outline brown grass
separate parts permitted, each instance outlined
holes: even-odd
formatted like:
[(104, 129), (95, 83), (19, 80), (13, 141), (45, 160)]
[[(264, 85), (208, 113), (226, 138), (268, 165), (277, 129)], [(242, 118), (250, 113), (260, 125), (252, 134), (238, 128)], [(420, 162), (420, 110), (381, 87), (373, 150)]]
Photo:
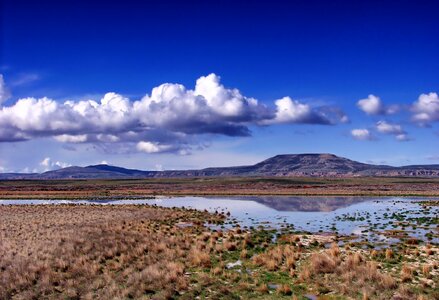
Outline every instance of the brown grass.
[(393, 250), (389, 248), (388, 247), (385, 251), (385, 258), (388, 260), (393, 258), (394, 256)]
[[(223, 220), (223, 216), (192, 210), (127, 205), (113, 206), (58, 205), (54, 206), (0, 206), (0, 299), (140, 299), (192, 299), (205, 297), (211, 299), (291, 298), (292, 289), (300, 296), (306, 294), (319, 295), (320, 299), (345, 299), (399, 299), (415, 299), (422, 294), (428, 299), (437, 299), (438, 253), (437, 246), (412, 245), (394, 254), (392, 250), (367, 250), (352, 243), (349, 247), (334, 245), (327, 249), (308, 244), (319, 235), (302, 236), (300, 247), (294, 235), (288, 234), (272, 243), (262, 238), (267, 232), (236, 230), (212, 231), (201, 224), (207, 221), (214, 223)], [(226, 268), (227, 264), (236, 262), (241, 257), (241, 268)], [(277, 285), (276, 291), (269, 291), (269, 284)], [(433, 255), (427, 255), (426, 249), (434, 251)], [(419, 256), (415, 256), (416, 249), (420, 249)], [(193, 225), (181, 227), (182, 223)]]
[(193, 266), (198, 267), (198, 266), (205, 267), (210, 267), (211, 263), (210, 259), (210, 255), (208, 253), (204, 252), (201, 250), (194, 248), (190, 253), (190, 260)]
[(362, 295), (368, 299), (381, 293), (390, 291), (397, 287), (397, 282), (389, 275), (380, 272), (376, 263), (365, 258), (359, 252), (341, 254), (340, 249), (333, 245), (331, 248), (322, 252), (311, 254), (308, 264), (301, 269), (299, 279), (303, 282), (310, 283), (317, 282), (329, 290), (334, 290), (340, 293), (353, 297), (360, 291), (363, 291)]
[(404, 282), (411, 282), (413, 278), (413, 269), (409, 266), (405, 264), (402, 266), (401, 273), (401, 281)]
[(431, 266), (428, 264), (424, 264), (422, 267), (422, 272), (425, 277), (429, 279), (432, 277), (431, 274)]
[(102, 299), (125, 298), (139, 298), (146, 295), (152, 295), (156, 298), (166, 298), (189, 288), (189, 280), (184, 275), (185, 270), (192, 264), (208, 267), (211, 257), (199, 249), (193, 249), (200, 226), (182, 229), (174, 225), (182, 219), (196, 221), (203, 216), (209, 218), (209, 215), (200, 212), (154, 208), (142, 206), (55, 206), (0, 206), (0, 299), (23, 299), (42, 298), (49, 299), (72, 298), (98, 298)]
[(260, 293), (265, 294), (267, 294), (269, 291), (267, 284), (264, 283), (260, 285), (255, 289)]
[(333, 273), (339, 262), (338, 260), (333, 258), (332, 255), (329, 255), (325, 253), (314, 253), (316, 254), (312, 254), (310, 261), (310, 266), (311, 272), (316, 274), (323, 273)]
[(291, 287), (287, 284), (282, 284), (278, 286), (277, 291), (279, 294), (284, 295), (291, 295), (292, 293)]
[(203, 178), (173, 178), (130, 180), (56, 180), (0, 181), (0, 198), (7, 199), (27, 199), (31, 198), (48, 199), (70, 198), (68, 199), (106, 197), (126, 197), (156, 195), (286, 195), (351, 195), (398, 196), (402, 195), (419, 196), (439, 196), (439, 180), (435, 178), (346, 178), (317, 178), (295, 177), (252, 178), (232, 177), (219, 177), (215, 178), (205, 177)]

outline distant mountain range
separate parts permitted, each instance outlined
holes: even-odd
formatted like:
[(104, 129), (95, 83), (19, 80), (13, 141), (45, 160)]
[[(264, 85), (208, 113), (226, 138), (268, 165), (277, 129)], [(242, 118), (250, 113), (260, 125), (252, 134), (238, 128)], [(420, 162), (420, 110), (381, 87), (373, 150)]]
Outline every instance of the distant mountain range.
[(396, 167), (385, 165), (379, 165), (367, 164), (358, 162), (331, 154), (290, 154), (286, 155), (279, 155), (272, 157), (254, 165), (246, 166), (208, 168), (196, 170), (141, 171), (143, 170), (129, 169), (106, 165), (95, 165), (84, 167), (80, 167), (74, 166), (46, 172), (42, 173), (33, 173), (29, 174), (21, 173), (0, 173), (0, 179), (103, 179), (156, 178), (187, 177), (205, 177), (210, 176), (214, 177), (237, 176), (270, 177), (268, 176), (293, 177), (351, 177), (374, 176), (417, 177), (439, 177), (439, 165), (415, 165)]

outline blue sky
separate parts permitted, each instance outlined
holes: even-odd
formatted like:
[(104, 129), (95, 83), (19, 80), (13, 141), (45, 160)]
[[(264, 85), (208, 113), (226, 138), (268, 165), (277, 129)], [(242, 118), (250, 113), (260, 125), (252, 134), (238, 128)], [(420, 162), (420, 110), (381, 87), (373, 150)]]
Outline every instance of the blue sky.
[(439, 30), (436, 13), (439, 7), (438, 1), (215, 1), (110, 1), (104, 5), (101, 1), (38, 1), (2, 0), (1, 4), (0, 63), (0, 171), (41, 171), (68, 165), (85, 165), (106, 162), (110, 164), (143, 169), (170, 169), (249, 164), (279, 153), (328, 152), (365, 162), (399, 165), (438, 162), (439, 82)]

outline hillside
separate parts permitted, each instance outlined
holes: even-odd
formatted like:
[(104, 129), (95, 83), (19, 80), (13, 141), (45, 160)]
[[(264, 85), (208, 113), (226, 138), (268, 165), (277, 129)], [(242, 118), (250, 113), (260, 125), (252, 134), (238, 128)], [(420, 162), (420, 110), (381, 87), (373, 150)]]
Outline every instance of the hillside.
[(99, 179), (150, 178), (191, 177), (201, 177), (212, 176), (216, 177), (227, 176), (254, 176), (266, 177), (270, 176), (297, 177), (301, 176), (306, 177), (350, 177), (373, 176), (430, 177), (439, 177), (439, 165), (415, 165), (398, 167), (394, 167), (386, 165), (375, 165), (362, 163), (331, 154), (290, 154), (286, 155), (278, 155), (267, 159), (254, 165), (246, 166), (211, 168), (207, 168), (198, 170), (152, 171), (145, 171), (106, 165), (96, 165), (84, 167), (69, 167), (57, 170), (45, 172), (40, 174), (31, 174), (9, 173), (0, 174), (0, 179)]

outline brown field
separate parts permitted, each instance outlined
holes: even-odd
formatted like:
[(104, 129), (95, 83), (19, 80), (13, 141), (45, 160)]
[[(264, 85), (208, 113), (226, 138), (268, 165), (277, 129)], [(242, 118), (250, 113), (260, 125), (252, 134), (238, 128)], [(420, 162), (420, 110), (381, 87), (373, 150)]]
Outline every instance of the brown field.
[(273, 242), (269, 232), (259, 230), (247, 231), (237, 227), (228, 231), (215, 231), (202, 224), (209, 223), (221, 223), (225, 217), (221, 215), (191, 210), (129, 205), (110, 206), (58, 205), (24, 206), (0, 206), (0, 299), (249, 299), (308, 299), (304, 295), (312, 295), (319, 299), (439, 299), (439, 247), (428, 244), (415, 245), (402, 243), (382, 250), (368, 249), (353, 243), (344, 246), (328, 245), (338, 237), (286, 233)]
[(0, 181), (0, 199), (39, 198), (47, 199), (62, 198), (66, 199), (120, 197), (141, 197), (159, 195), (334, 195), (357, 196), (363, 195), (378, 196), (439, 196), (439, 179), (411, 178), (390, 178), (383, 178), (240, 178), (200, 178), (166, 179), (118, 180), (52, 180)]

